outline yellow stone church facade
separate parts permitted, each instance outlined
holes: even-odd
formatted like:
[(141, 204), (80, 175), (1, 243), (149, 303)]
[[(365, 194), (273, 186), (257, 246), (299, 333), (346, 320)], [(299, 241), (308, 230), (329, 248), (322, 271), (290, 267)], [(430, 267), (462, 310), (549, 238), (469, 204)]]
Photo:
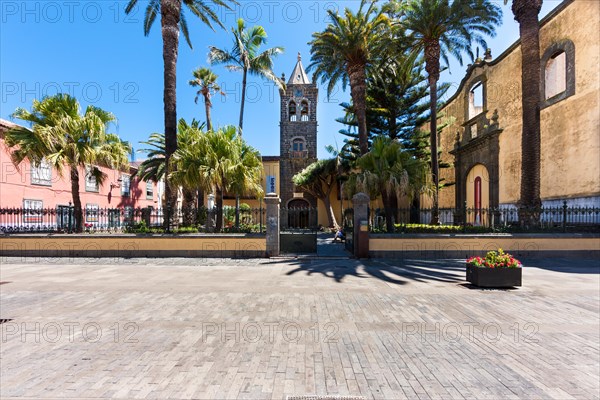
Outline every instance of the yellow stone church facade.
[[(564, 1), (540, 22), (541, 88), (540, 98), (541, 116), (541, 196), (544, 206), (559, 206), (566, 200), (569, 206), (589, 206), (600, 207), (600, 48), (598, 37), (600, 30), (600, 1)], [(455, 93), (440, 111), (440, 122), (451, 122), (439, 135), (442, 162), (448, 162), (454, 167), (440, 170), (440, 175), (446, 182), (456, 182), (440, 191), (440, 208), (460, 207), (466, 200), (468, 208), (513, 207), (520, 199), (521, 157), (527, 157), (521, 150), (522, 113), (521, 104), (521, 57), (520, 42), (518, 41), (494, 59), (489, 52), (470, 67)], [(430, 203), (425, 198), (421, 206)]]

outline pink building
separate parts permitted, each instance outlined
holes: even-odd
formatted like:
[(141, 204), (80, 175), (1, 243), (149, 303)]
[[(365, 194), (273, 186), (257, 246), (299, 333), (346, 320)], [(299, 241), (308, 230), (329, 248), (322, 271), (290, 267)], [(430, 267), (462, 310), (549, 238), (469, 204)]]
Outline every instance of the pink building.
[[(40, 209), (58, 209), (62, 207), (68, 207), (72, 201), (70, 177), (67, 172), (61, 177), (58, 172), (43, 163), (38, 166), (33, 166), (26, 160), (17, 167), (12, 163), (9, 149), (4, 142), (4, 134), (7, 130), (17, 125), (0, 118), (0, 211), (6, 213), (6, 209), (21, 208), (33, 210)], [(99, 185), (93, 177), (88, 176), (83, 168), (80, 172), (80, 193), (82, 205), (86, 214), (86, 224), (93, 224), (99, 222), (95, 210), (104, 210), (118, 209), (125, 210), (152, 207), (157, 210), (160, 205), (159, 196), (156, 183), (140, 181), (135, 175), (139, 163), (133, 162), (128, 172), (105, 168), (100, 169), (108, 175), (103, 185)], [(35, 215), (28, 216), (24, 214), (19, 219), (18, 223), (37, 223), (40, 218)], [(0, 223), (6, 223), (6, 217), (3, 222), (0, 215)]]

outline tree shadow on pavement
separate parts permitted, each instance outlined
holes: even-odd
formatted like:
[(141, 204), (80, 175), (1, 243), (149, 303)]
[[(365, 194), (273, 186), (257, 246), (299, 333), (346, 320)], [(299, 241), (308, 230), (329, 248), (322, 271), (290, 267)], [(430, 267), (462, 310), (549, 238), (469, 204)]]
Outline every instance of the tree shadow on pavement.
[(286, 260), (286, 264), (297, 267), (287, 272), (287, 277), (300, 273), (308, 275), (320, 274), (341, 284), (346, 276), (361, 278), (375, 278), (392, 284), (403, 285), (411, 281), (420, 282), (434, 281), (439, 282), (458, 282), (464, 280), (464, 260), (334, 260), (302, 259)]
[(556, 272), (580, 274), (600, 274), (600, 259), (596, 258), (583, 259), (579, 258), (568, 259), (564, 258), (554, 258), (532, 259), (523, 259), (519, 258), (525, 268), (537, 268)]

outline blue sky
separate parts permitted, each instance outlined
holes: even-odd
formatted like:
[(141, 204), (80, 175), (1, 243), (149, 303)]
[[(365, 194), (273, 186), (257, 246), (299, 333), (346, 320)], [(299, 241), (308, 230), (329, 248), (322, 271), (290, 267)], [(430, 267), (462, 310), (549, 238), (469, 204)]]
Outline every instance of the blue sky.
[[(141, 7), (128, 17), (123, 13), (127, 2), (122, 0), (70, 1), (19, 1), (3, 0), (0, 4), (0, 118), (8, 119), (18, 106), (29, 109), (34, 98), (65, 92), (76, 96), (84, 106), (94, 104), (115, 114), (119, 123), (113, 130), (137, 149), (150, 133), (163, 131), (163, 78), (162, 44), (159, 19), (155, 23), (149, 36), (144, 38), (142, 24), (146, 1), (140, 0)], [(305, 67), (310, 63), (309, 44), (311, 33), (325, 29), (327, 9), (348, 7), (356, 9), (360, 1), (243, 1), (234, 11), (221, 11), (221, 18), (227, 29), (212, 31), (188, 14), (193, 50), (184, 41), (180, 42), (178, 68), (178, 117), (204, 119), (203, 103), (194, 104), (195, 90), (187, 84), (195, 67), (207, 66), (208, 45), (229, 49), (232, 43), (230, 29), (241, 16), (249, 25), (262, 24), (269, 35), (268, 46), (284, 46), (286, 52), (276, 59), (274, 70), (279, 77), (283, 71), (288, 77), (297, 61), (297, 53), (301, 51)], [(249, 81), (244, 127), (245, 139), (264, 155), (279, 155), (279, 95), (273, 84), (252, 76)], [(329, 144), (341, 146), (344, 137), (338, 133), (341, 126), (334, 120), (341, 115), (340, 102), (349, 100), (349, 87), (345, 93), (340, 89), (328, 99), (325, 88), (321, 87), (318, 109), (319, 124), (318, 151), (320, 157), (326, 157), (325, 146)], [(238, 124), (241, 74), (229, 72), (220, 66), (213, 66), (227, 97), (214, 99), (213, 125)], [(496, 57), (518, 38), (518, 27), (508, 6), (499, 0), (504, 12), (504, 21), (496, 37), (487, 41)], [(466, 67), (454, 62), (440, 80), (454, 83), (455, 88), (463, 77)], [(541, 15), (545, 15), (559, 4), (559, 0), (545, 0)]]

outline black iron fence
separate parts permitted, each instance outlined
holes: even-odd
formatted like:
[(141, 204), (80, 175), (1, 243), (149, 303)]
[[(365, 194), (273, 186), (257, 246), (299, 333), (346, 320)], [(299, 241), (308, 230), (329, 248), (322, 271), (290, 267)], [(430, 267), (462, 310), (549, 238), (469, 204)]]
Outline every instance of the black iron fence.
[[(564, 206), (530, 209), (511, 207), (489, 208), (468, 208), (440, 209), (440, 226), (430, 226), (432, 210), (411, 208), (393, 209), (373, 208), (369, 210), (369, 224), (372, 232), (388, 232), (388, 217), (395, 232), (421, 233), (459, 233), (539, 231), (558, 232), (600, 232), (600, 207), (586, 207), (568, 206), (565, 202)], [(239, 212), (239, 225), (235, 226), (235, 207), (226, 206), (221, 210), (214, 208), (178, 208), (172, 212), (170, 231), (177, 232), (266, 232), (266, 212), (265, 208), (251, 209), (243, 206)], [(83, 213), (83, 231), (88, 232), (112, 232), (159, 233), (164, 231), (165, 209), (121, 207), (117, 208), (84, 208)], [(44, 232), (67, 233), (74, 232), (77, 225), (73, 206), (58, 206), (54, 208), (0, 208), (0, 231), (6, 233)], [(318, 231), (317, 209), (313, 208), (282, 208), (280, 214), (282, 231)], [(352, 214), (350, 209), (344, 215), (343, 224), (347, 237), (351, 237), (352, 225)], [(221, 214), (223, 223), (216, 224)]]
[(313, 254), (317, 252), (317, 244), (318, 220), (317, 209), (312, 207), (280, 207), (280, 252), (286, 254)]
[(429, 225), (432, 221), (432, 209), (403, 208), (399, 209), (390, 209), (378, 208), (369, 210), (370, 218), (370, 228), (372, 232), (389, 232), (388, 225), (392, 224), (394, 233), (433, 233), (438, 232), (442, 233), (463, 232), (469, 233), (502, 232), (547, 232), (600, 232), (600, 207), (590, 207), (568, 206), (565, 201), (562, 206), (554, 207), (528, 208), (507, 207), (489, 208), (444, 208), (439, 210), (439, 226)]
[(284, 231), (315, 231), (319, 230), (318, 221), (318, 212), (317, 208), (309, 207), (280, 207), (280, 229)]
[[(178, 208), (169, 213), (171, 217), (171, 223), (169, 228), (170, 232), (265, 232), (266, 211), (264, 208), (252, 209), (243, 206), (239, 212), (239, 225), (235, 225), (235, 207), (226, 206), (221, 209), (204, 207), (196, 208)], [(118, 208), (83, 208), (83, 232), (99, 232), (160, 233), (165, 231), (164, 227), (165, 217), (167, 213), (165, 209), (122, 207)], [(0, 208), (0, 231), (6, 233), (48, 232), (59, 233), (71, 233), (76, 230), (77, 222), (73, 206), (58, 206), (54, 208)], [(221, 230), (217, 231), (217, 219), (222, 216)]]

